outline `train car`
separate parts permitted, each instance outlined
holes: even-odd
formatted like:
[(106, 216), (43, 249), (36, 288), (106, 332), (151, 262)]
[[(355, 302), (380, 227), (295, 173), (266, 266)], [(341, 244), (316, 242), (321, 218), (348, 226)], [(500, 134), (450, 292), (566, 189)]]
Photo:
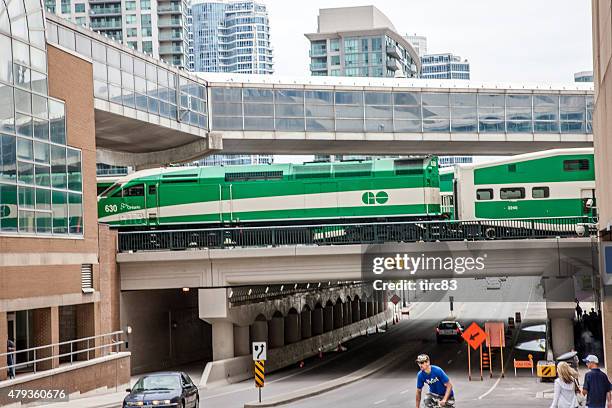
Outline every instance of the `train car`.
[[(577, 148), (573, 149), (558, 149), (519, 155), (486, 163), (459, 165), (454, 167), (454, 205), (457, 219), (467, 220), (492, 219), (513, 219), (563, 217), (584, 217), (593, 218), (595, 214), (595, 194), (594, 154), (592, 148)], [(441, 194), (448, 194), (448, 185), (446, 191)], [(446, 176), (445, 169), (442, 175)]]
[(441, 206), (441, 210), (443, 218), (451, 219), (455, 219), (454, 199), (455, 191), (455, 186), (454, 167), (439, 168), (440, 186)]
[(180, 228), (201, 224), (212, 225), (268, 225), (355, 222), (370, 220), (421, 220), (441, 217), (437, 157), (426, 157), (329, 163), (281, 164), (248, 166), (180, 167), (146, 170), (134, 173), (122, 178), (98, 196), (98, 213), (100, 222), (124, 228)]

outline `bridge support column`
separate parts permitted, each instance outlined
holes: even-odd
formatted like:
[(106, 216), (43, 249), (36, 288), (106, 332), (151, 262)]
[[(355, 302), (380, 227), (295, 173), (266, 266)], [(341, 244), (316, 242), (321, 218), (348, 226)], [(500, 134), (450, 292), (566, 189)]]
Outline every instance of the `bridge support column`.
[(350, 324), (352, 320), (351, 313), (351, 301), (347, 299), (343, 304), (343, 321), (342, 326), (346, 326)]
[(301, 333), (299, 321), (299, 315), (296, 313), (289, 313), (284, 319), (284, 344), (291, 344), (299, 341), (301, 337)]
[(322, 334), (324, 329), (323, 308), (319, 307), (320, 308), (315, 308), (312, 312), (312, 335), (314, 336)]
[(212, 322), (212, 332), (213, 354), (213, 359), (214, 361), (226, 359), (234, 357), (234, 332), (233, 323), (221, 320)]
[(323, 331), (326, 332), (333, 330), (334, 326), (334, 306), (330, 304), (327, 304), (323, 310)]
[(368, 302), (364, 301), (360, 301), (360, 309), (359, 320), (362, 320), (368, 317)]
[(355, 298), (351, 303), (351, 322), (354, 323), (359, 321), (360, 319), (360, 302), (358, 298)]
[(343, 305), (340, 299), (339, 299), (333, 307), (333, 328), (336, 329), (341, 328), (343, 325)]
[(251, 348), (249, 340), (249, 326), (234, 326), (234, 355), (237, 356), (249, 355), (251, 351)]
[(375, 308), (374, 310), (375, 302), (371, 300), (370, 300), (366, 303), (368, 303), (367, 312), (367, 317), (370, 317), (374, 315), (375, 313)]
[(544, 280), (544, 292), (546, 300), (547, 315), (551, 323), (551, 333), (552, 349), (554, 357), (570, 351), (574, 346), (574, 332), (573, 323), (575, 303), (573, 301), (575, 295), (573, 278), (562, 278), (552, 277)]
[(281, 315), (274, 315), (269, 323), (268, 330), (268, 345), (270, 349), (276, 348), (284, 346), (284, 336), (285, 332), (284, 327), (284, 317)]
[(255, 320), (251, 326), (251, 335), (252, 341), (261, 341), (268, 342), (268, 322), (264, 319), (262, 320)]
[(382, 292), (377, 291), (376, 293), (378, 298), (378, 306), (379, 304), (378, 312), (381, 313), (385, 311), (386, 309), (386, 303)]
[(302, 339), (306, 339), (312, 337), (312, 322), (311, 315), (312, 313), (310, 309), (304, 309), (300, 314), (301, 336)]

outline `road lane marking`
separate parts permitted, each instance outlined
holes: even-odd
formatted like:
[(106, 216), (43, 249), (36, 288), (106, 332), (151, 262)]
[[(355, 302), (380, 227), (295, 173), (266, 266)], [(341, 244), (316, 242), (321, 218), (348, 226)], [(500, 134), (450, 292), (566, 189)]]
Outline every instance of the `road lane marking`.
[(481, 400), (492, 392), (497, 386), (501, 380), (502, 377), (500, 376), (491, 388), (486, 392), (480, 396), (479, 395), (478, 400)]
[(413, 389), (407, 389), (399, 393), (401, 394), (402, 394), (402, 395), (407, 393), (411, 391)]
[(382, 399), (384, 400), (380, 400), (376, 402), (374, 402), (374, 405), (377, 405), (382, 403), (386, 401), (386, 399)]
[(452, 360), (448, 360), (447, 364), (449, 365), (452, 364), (453, 360), (451, 359)]

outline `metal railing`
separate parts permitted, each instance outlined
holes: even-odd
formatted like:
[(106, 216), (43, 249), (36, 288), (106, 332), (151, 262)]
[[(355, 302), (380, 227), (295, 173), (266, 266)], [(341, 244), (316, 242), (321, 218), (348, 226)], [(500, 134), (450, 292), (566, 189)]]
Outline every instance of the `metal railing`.
[[(12, 354), (15, 363), (1, 367), (0, 370), (5, 370), (12, 367), (16, 369), (23, 367), (33, 366), (34, 373), (37, 373), (37, 364), (46, 361), (68, 357), (71, 365), (75, 361), (81, 361), (76, 358), (79, 354), (86, 354), (86, 360), (90, 360), (92, 351), (99, 350), (103, 350), (102, 356), (107, 355), (112, 352), (119, 352), (122, 344), (125, 343), (121, 338), (123, 331), (116, 331), (114, 332), (88, 337), (46, 345), (8, 352), (0, 353), (0, 357), (7, 356), (8, 362), (8, 356)], [(17, 362), (17, 354), (26, 353), (26, 361)], [(95, 345), (98, 339), (103, 344)], [(61, 352), (67, 348), (69, 348), (69, 352)], [(32, 355), (33, 359), (29, 359), (30, 355)], [(53, 352), (57, 348), (56, 353)]]
[(258, 227), (235, 227), (198, 229), (138, 231), (119, 233), (118, 252), (165, 250), (175, 250), (213, 248), (286, 246), (291, 245), (306, 245), (317, 246), (326, 245), (369, 244), (391, 242), (428, 242), (445, 241), (517, 239), (527, 239), (588, 236), (596, 231), (595, 225), (590, 217), (562, 217), (556, 218), (481, 220), (455, 221), (424, 221), (286, 226)]

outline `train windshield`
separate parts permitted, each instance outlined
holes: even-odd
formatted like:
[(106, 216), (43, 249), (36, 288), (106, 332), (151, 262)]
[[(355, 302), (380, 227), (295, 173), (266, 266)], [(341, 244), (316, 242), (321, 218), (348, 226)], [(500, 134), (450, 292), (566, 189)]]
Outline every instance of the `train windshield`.
[(112, 185), (99, 194), (99, 197), (106, 198), (104, 197), (108, 197), (109, 193), (110, 193), (116, 189), (117, 187), (121, 186), (121, 183), (113, 183)]

